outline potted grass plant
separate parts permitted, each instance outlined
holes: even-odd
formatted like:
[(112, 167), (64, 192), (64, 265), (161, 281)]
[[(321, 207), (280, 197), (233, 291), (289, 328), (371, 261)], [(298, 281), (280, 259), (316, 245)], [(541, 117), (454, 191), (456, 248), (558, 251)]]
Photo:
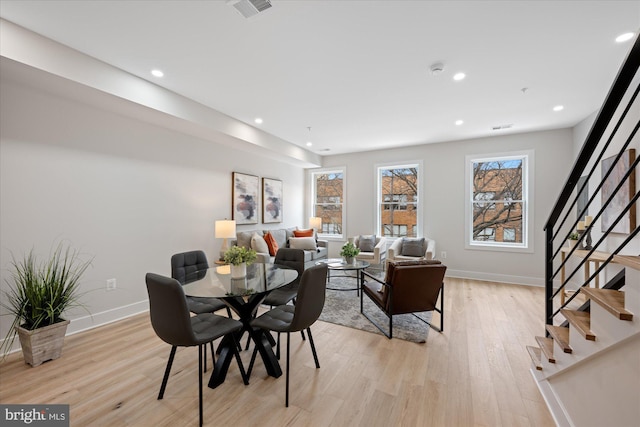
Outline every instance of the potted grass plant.
[(25, 362), (33, 366), (37, 366), (46, 361), (58, 358), (62, 355), (62, 348), (69, 320), (63, 319), (63, 313), (73, 307), (81, 306), (79, 289), (81, 277), (92, 261), (81, 261), (78, 251), (61, 244), (56, 247), (45, 261), (38, 261), (33, 249), (19, 261), (12, 257), (10, 277), (6, 280), (10, 290), (5, 291), (1, 304), (14, 319), (0, 350), (4, 358), (11, 349), (17, 333), (19, 338)]

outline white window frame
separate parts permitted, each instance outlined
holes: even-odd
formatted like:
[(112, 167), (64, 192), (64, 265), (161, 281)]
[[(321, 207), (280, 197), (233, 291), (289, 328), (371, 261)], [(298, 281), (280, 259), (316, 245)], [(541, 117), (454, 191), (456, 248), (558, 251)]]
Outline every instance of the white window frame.
[[(465, 159), (465, 248), (470, 249), (493, 251), (523, 252), (530, 253), (534, 252), (533, 226), (534, 222), (534, 172), (535, 168), (534, 150), (524, 150), (520, 151), (473, 155), (467, 155)], [(523, 159), (522, 178), (522, 204), (523, 220), (522, 227), (523, 239), (522, 243), (508, 242), (473, 241), (473, 167), (473, 163), (508, 160)]]
[(310, 200), (309, 213), (310, 211), (310, 217), (315, 216), (316, 194), (316, 175), (334, 173), (341, 173), (343, 177), (342, 190), (342, 234), (334, 233), (318, 233), (318, 237), (329, 240), (342, 240), (347, 236), (346, 229), (346, 214), (347, 204), (346, 191), (347, 187), (346, 183), (347, 177), (347, 170), (344, 166), (342, 167), (322, 168), (309, 170)]
[[(374, 174), (376, 182), (376, 193), (374, 199), (375, 203), (374, 210), (376, 213), (376, 234), (381, 233), (383, 225), (381, 219), (381, 211), (380, 207), (382, 203), (382, 199), (381, 195), (382, 189), (381, 169), (409, 168), (413, 167), (417, 167), (417, 175), (418, 189), (417, 198), (416, 237), (422, 237), (423, 233), (422, 221), (423, 217), (423, 209), (424, 196), (423, 198), (424, 186), (422, 181), (423, 167), (423, 162), (420, 160), (416, 161), (410, 161), (387, 163), (374, 164)], [(391, 241), (396, 239), (392, 237), (386, 237), (389, 246)]]

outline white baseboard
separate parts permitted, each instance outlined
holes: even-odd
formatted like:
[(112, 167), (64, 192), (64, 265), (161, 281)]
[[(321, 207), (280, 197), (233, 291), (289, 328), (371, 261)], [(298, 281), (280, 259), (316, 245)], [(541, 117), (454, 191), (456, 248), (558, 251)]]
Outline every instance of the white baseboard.
[(544, 278), (540, 278), (521, 276), (497, 274), (493, 273), (488, 273), (468, 271), (461, 270), (447, 269), (446, 276), (458, 278), (479, 280), (513, 284), (517, 284), (544, 287)]
[[(66, 336), (71, 335), (98, 327), (108, 324), (145, 312), (149, 310), (149, 303), (147, 299), (139, 302), (94, 314), (76, 318), (72, 318), (67, 330)], [(20, 350), (20, 343), (16, 336), (9, 354)]]
[(567, 416), (563, 406), (557, 397), (547, 380), (541, 378), (538, 374), (535, 368), (531, 368), (530, 371), (537, 386), (555, 422), (557, 427), (574, 427), (574, 425)]

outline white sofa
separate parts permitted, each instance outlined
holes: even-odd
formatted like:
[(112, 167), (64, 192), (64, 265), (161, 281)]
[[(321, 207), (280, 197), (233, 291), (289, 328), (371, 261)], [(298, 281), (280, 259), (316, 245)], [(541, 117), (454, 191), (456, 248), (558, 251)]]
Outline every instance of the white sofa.
[[(289, 228), (262, 230), (249, 230), (237, 231), (235, 240), (231, 240), (230, 245), (241, 246), (256, 250), (258, 257), (257, 262), (273, 263), (275, 256), (270, 255), (268, 251), (264, 251), (264, 248), (260, 248), (261, 243), (252, 242), (252, 237), (255, 235), (262, 237), (268, 232), (273, 236), (279, 248), (286, 248), (290, 247), (290, 239), (294, 237), (294, 230), (300, 230), (296, 227)], [(311, 238), (307, 238), (300, 247), (305, 250), (305, 269), (314, 265), (319, 260), (327, 258), (328, 250), (328, 241)], [(298, 245), (301, 243), (297, 241), (294, 245)]]
[(362, 261), (366, 261), (373, 265), (378, 265), (382, 264), (384, 268), (384, 264), (387, 256), (386, 241), (385, 237), (375, 236), (375, 243), (373, 251), (367, 251), (362, 249), (360, 240), (363, 235), (359, 235), (354, 237), (350, 237), (348, 240), (360, 249), (360, 253), (355, 258)]
[[(387, 248), (387, 262), (413, 260), (420, 260), (424, 259), (429, 260), (435, 259), (436, 249), (436, 244), (433, 239), (425, 238), (422, 242), (422, 248), (418, 251), (415, 245), (417, 238), (408, 238), (398, 238)], [(405, 245), (405, 253), (403, 253), (403, 242)], [(410, 249), (410, 253), (406, 253), (408, 249)]]

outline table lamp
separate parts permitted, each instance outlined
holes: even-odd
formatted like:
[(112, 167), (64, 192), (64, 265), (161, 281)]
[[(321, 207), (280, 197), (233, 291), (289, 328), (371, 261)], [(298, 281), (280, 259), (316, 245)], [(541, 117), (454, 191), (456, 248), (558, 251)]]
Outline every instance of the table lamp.
[(309, 227), (317, 232), (322, 228), (322, 218), (320, 217), (310, 217), (309, 222)]
[(215, 220), (215, 238), (223, 238), (223, 243), (220, 252), (220, 260), (224, 260), (224, 255), (228, 249), (228, 243), (227, 238), (236, 238), (236, 224), (235, 220)]

